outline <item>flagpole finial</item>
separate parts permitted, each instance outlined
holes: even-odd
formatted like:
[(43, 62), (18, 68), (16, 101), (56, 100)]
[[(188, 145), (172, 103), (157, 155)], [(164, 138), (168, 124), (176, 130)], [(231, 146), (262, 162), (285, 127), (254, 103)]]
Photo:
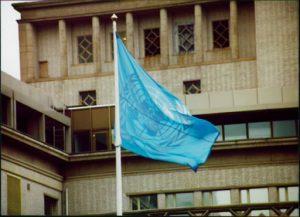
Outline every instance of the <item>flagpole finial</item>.
[(114, 13), (111, 17), (112, 20), (115, 21), (118, 19), (117, 15), (115, 14)]

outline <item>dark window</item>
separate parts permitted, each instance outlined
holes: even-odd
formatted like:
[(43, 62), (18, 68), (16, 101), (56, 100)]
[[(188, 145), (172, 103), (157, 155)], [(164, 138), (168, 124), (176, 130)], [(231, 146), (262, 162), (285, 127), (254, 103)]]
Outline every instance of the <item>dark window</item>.
[(221, 20), (217, 21), (213, 21), (212, 23), (213, 33), (213, 47), (216, 48), (224, 48), (229, 47), (229, 29), (228, 20)]
[(25, 105), (18, 102), (17, 103), (16, 107), (17, 115), (17, 130), (34, 138), (39, 140), (40, 138), (40, 126), (42, 115), (42, 114), (31, 108)]
[(149, 195), (137, 196), (131, 197), (132, 210), (142, 210), (153, 209), (157, 209), (157, 195), (155, 194), (151, 195)]
[(45, 119), (46, 140), (46, 144), (47, 143), (52, 146), (61, 150), (64, 150), (65, 144), (65, 126), (57, 121), (53, 119), (46, 116)]
[(94, 133), (93, 138), (94, 136), (94, 140), (96, 151), (106, 150), (108, 149), (107, 144), (108, 146), (108, 133), (106, 132), (96, 132), (98, 133)]
[(6, 96), (1, 94), (1, 123), (3, 124), (10, 125), (9, 121), (10, 119), (10, 98)]
[(75, 153), (86, 152), (92, 151), (91, 150), (91, 146), (90, 131), (81, 131), (79, 132), (74, 132), (73, 135), (74, 145), (75, 149)]
[(236, 124), (224, 125), (225, 140), (236, 140), (247, 139), (246, 128), (246, 124), (244, 123), (240, 123), (242, 124)]
[(59, 214), (57, 212), (57, 199), (52, 198), (48, 196), (44, 195), (44, 214), (46, 215), (50, 215), (50, 216), (55, 215)]
[(196, 94), (201, 93), (201, 80), (193, 80), (191, 81), (185, 81), (183, 82), (184, 86), (184, 93), (187, 94)]
[(79, 36), (78, 39), (78, 57), (79, 63), (89, 63), (93, 62), (93, 52), (92, 37), (91, 35), (88, 35), (84, 36)]
[(179, 48), (179, 52), (181, 53), (190, 52), (194, 51), (194, 24), (189, 24), (187, 25), (178, 25), (178, 32)]
[(273, 121), (273, 136), (276, 137), (291, 137), (296, 136), (296, 125), (295, 120), (284, 120), (280, 121)]
[(145, 56), (150, 56), (159, 55), (160, 53), (160, 35), (159, 28), (156, 28), (152, 29), (145, 29), (144, 32), (145, 50)]
[(96, 91), (94, 90), (90, 91), (85, 91), (79, 92), (80, 100), (80, 104), (83, 105), (87, 105), (85, 106), (92, 105), (96, 105)]

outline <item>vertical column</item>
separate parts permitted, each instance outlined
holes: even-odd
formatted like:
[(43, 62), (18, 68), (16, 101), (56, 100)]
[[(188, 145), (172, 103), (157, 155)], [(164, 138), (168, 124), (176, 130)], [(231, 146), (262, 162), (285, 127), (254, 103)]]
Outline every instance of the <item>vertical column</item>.
[(37, 50), (37, 46), (36, 35), (34, 27), (31, 23), (22, 23), (20, 24), (19, 25), (19, 30), (20, 36), (19, 34), (20, 46), (20, 54), (21, 76), (21, 80), (25, 82), (31, 81), (36, 78), (38, 78), (38, 71)]
[[(269, 187), (268, 190), (268, 194), (269, 202), (271, 203), (275, 203), (279, 202), (278, 193), (277, 187)], [(276, 216), (276, 214), (272, 209), (270, 212), (271, 217), (272, 216)]]
[(93, 60), (95, 67), (95, 71), (96, 73), (100, 73), (101, 71), (101, 60), (100, 43), (100, 22), (99, 17), (95, 16), (93, 17), (92, 18), (92, 31), (93, 37), (92, 35), (93, 51)]
[(45, 120), (45, 116), (46, 115), (42, 114), (39, 120), (38, 129), (39, 127), (39, 139), (44, 142), (46, 141), (46, 128), (45, 124), (46, 124)]
[(230, 190), (231, 202), (233, 204), (239, 204), (240, 202), (240, 194), (239, 189), (232, 189)]
[(128, 12), (127, 14), (126, 12), (126, 45), (127, 49), (131, 52), (132, 55), (134, 55), (134, 30), (133, 17), (132, 13)]
[(159, 194), (157, 195), (158, 199), (157, 197), (158, 202), (157, 200), (158, 204), (158, 209), (165, 209), (166, 207), (166, 196), (165, 195), (167, 194)]
[(202, 198), (202, 191), (198, 191), (194, 192), (194, 205), (198, 207), (201, 206), (202, 206), (202, 201), (203, 203)]
[(194, 17), (195, 21), (194, 28), (194, 43), (195, 47), (194, 62), (197, 64), (201, 63), (203, 60), (203, 41), (202, 22), (202, 9), (201, 5), (195, 5), (194, 8)]
[(68, 153), (72, 153), (72, 149), (71, 138), (71, 126), (67, 126), (69, 127), (66, 127), (65, 132), (65, 139), (66, 137), (65, 142), (65, 151)]
[(237, 59), (239, 55), (238, 39), (238, 35), (237, 18), (237, 4), (236, 0), (230, 0), (230, 22), (229, 26), (230, 30), (230, 44), (232, 57), (233, 59)]
[(165, 9), (160, 9), (160, 48), (161, 60), (160, 60), (162, 68), (166, 68), (168, 65), (169, 52), (168, 47), (168, 23), (167, 10)]
[(67, 58), (67, 37), (66, 24), (65, 20), (59, 20), (59, 49), (60, 67), (60, 72), (62, 77), (64, 77), (68, 75)]

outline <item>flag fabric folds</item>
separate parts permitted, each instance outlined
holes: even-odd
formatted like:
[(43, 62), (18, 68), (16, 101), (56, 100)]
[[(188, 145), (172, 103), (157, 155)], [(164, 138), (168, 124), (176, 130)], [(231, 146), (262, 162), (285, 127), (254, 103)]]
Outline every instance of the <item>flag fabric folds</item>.
[(196, 118), (191, 115), (183, 103), (153, 79), (150, 76), (137, 62), (127, 50), (121, 39), (117, 34), (118, 69), (119, 73), (120, 123), (121, 145), (122, 147), (132, 152), (147, 158), (175, 163), (188, 166), (196, 171), (198, 166), (205, 163), (217, 138), (219, 133), (215, 126), (208, 121)]

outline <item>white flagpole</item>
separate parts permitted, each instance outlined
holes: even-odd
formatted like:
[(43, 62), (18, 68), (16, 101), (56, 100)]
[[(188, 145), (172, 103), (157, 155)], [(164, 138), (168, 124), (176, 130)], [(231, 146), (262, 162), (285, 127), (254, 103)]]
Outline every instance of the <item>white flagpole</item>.
[(118, 75), (119, 77), (118, 68), (118, 54), (117, 50), (116, 31), (117, 33), (116, 21), (118, 17), (114, 14), (111, 17), (111, 18), (113, 22), (113, 31), (114, 53), (114, 61), (115, 83), (115, 126), (116, 138), (115, 142), (116, 156), (116, 202), (117, 216), (122, 216), (122, 183), (121, 152), (121, 147), (120, 126), (120, 122), (119, 101), (119, 80)]

